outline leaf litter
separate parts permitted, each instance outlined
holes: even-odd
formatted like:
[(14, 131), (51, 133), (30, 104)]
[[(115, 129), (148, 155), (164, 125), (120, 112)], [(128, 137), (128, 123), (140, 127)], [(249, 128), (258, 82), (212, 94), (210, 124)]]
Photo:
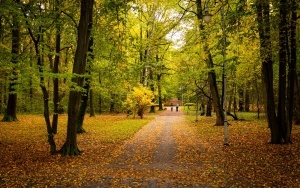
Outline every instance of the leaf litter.
[[(50, 155), (42, 116), (26, 115), (19, 117), (20, 121), (13, 123), (0, 122), (0, 159), (0, 187), (152, 187), (263, 187), (299, 187), (300, 179), (300, 127), (294, 126), (293, 134), (293, 144), (287, 145), (274, 145), (268, 144), (269, 138), (269, 131), (264, 121), (230, 121), (229, 132), (230, 147), (223, 147), (223, 128), (214, 126), (215, 118), (200, 117), (198, 123), (175, 112), (163, 112), (153, 120), (149, 119), (144, 122), (145, 126), (130, 138), (113, 140), (115, 138), (107, 138), (103, 135), (103, 130), (95, 128), (100, 126), (101, 121), (108, 125), (118, 121), (126, 121), (127, 117), (113, 116), (98, 116), (94, 118), (86, 117), (85, 127), (88, 133), (78, 135), (78, 146), (84, 151), (82, 155), (75, 157), (65, 157), (58, 155)], [(58, 134), (55, 138), (58, 147), (62, 145), (65, 138), (65, 130), (66, 116), (61, 116)]]

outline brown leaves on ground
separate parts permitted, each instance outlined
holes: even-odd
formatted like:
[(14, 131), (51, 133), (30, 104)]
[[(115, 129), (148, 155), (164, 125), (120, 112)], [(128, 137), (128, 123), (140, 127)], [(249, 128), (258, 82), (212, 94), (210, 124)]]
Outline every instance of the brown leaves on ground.
[[(60, 155), (50, 155), (47, 140), (45, 124), (42, 116), (32, 115), (18, 116), (20, 122), (8, 123), (0, 122), (0, 187), (105, 187), (215, 187), (298, 187), (300, 183), (300, 127), (294, 126), (293, 131), (293, 144), (287, 145), (274, 145), (268, 144), (270, 134), (265, 121), (261, 120), (241, 121), (230, 121), (229, 132), (229, 138), (230, 146), (223, 146), (223, 127), (213, 126), (215, 119), (207, 117), (200, 117), (197, 123), (190, 116), (185, 121), (183, 116), (178, 119), (174, 112), (168, 117), (160, 117), (151, 122), (153, 126), (139, 132), (133, 137), (134, 133), (154, 118), (150, 116), (144, 120), (127, 118), (123, 116), (99, 116), (92, 118), (86, 117), (84, 127), (88, 133), (78, 135), (78, 147), (84, 151), (81, 156), (73, 157), (64, 157)], [(55, 138), (58, 149), (64, 143), (66, 130), (66, 116), (60, 116), (60, 123), (58, 133)], [(174, 153), (173, 159), (166, 157), (169, 162), (157, 159), (158, 153), (165, 150), (166, 155)], [(163, 137), (167, 137), (173, 149), (168, 148), (167, 142), (162, 144)], [(163, 162), (167, 165), (173, 165), (169, 168), (158, 166), (158, 162)]]
[(285, 145), (277, 145), (269, 144), (270, 136), (270, 131), (265, 120), (237, 121), (230, 121), (229, 132), (229, 138), (230, 146), (223, 146), (223, 127), (213, 126), (215, 120), (212, 118), (202, 117), (198, 123), (192, 123), (204, 147), (205, 152), (202, 153), (200, 160), (203, 161), (208, 173), (207, 178), (215, 181), (214, 185), (217, 187), (221, 186), (224, 187), (299, 187), (300, 183), (300, 126), (294, 126), (292, 134), (293, 144)]

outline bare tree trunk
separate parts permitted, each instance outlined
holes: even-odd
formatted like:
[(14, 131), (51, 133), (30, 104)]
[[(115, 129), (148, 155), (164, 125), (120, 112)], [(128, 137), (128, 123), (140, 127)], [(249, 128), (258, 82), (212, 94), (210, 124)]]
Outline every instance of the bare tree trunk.
[(68, 105), (68, 114), (67, 133), (67, 137), (65, 142), (61, 149), (61, 153), (64, 155), (79, 155), (80, 151), (77, 145), (77, 134), (76, 117), (77, 117), (80, 103), (81, 92), (73, 86), (77, 86), (82, 87), (84, 80), (82, 76), (77, 76), (85, 74), (86, 60), (86, 55), (88, 47), (88, 42), (90, 37), (92, 25), (92, 21), (93, 9), (94, 0), (81, 0), (80, 19), (78, 29), (77, 47), (76, 50), (73, 67), (73, 72), (74, 76), (72, 79), (73, 87), (70, 88), (69, 98)]

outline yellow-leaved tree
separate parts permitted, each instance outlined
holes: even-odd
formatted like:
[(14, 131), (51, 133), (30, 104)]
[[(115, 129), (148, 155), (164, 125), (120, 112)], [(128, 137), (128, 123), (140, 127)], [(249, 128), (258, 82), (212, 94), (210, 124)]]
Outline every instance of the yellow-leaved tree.
[(127, 108), (131, 111), (132, 111), (134, 118), (136, 115), (137, 114), (142, 120), (145, 111), (151, 106), (152, 102), (151, 102), (154, 97), (154, 95), (152, 91), (142, 85), (137, 86), (139, 87), (134, 87), (132, 92), (127, 95), (127, 98), (125, 104)]

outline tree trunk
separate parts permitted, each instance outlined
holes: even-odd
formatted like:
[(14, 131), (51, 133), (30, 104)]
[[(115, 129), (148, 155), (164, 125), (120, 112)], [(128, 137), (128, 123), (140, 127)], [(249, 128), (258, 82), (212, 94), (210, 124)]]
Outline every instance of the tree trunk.
[[(10, 79), (9, 87), (9, 91), (7, 107), (6, 111), (2, 120), (3, 121), (5, 122), (18, 121), (16, 114), (17, 114), (17, 109), (16, 111), (17, 105), (17, 95), (16, 91), (17, 81), (18, 74), (16, 69), (18, 62), (19, 64), (20, 42), (20, 25), (18, 15), (14, 14), (12, 17), (12, 44), (11, 55), (12, 53), (11, 62), (13, 65), (12, 76)], [(20, 0), (15, 0), (16, 5), (19, 6), (20, 2)]]
[(216, 75), (214, 70), (213, 69), (214, 67), (212, 59), (210, 52), (208, 52), (208, 59), (206, 60), (208, 68), (211, 69), (208, 74), (208, 78), (211, 92), (212, 98), (212, 103), (216, 113), (216, 121), (215, 125), (218, 126), (223, 126), (224, 119), (224, 115), (221, 103), (219, 92), (217, 86)]
[(284, 143), (289, 143), (290, 141), (290, 127), (287, 123), (287, 106), (286, 102), (287, 98), (287, 88), (286, 90), (287, 85), (286, 83), (287, 77), (287, 73), (286, 69), (287, 63), (288, 46), (287, 41), (288, 41), (287, 36), (288, 23), (287, 16), (287, 0), (280, 0), (280, 9), (279, 30), (279, 81), (278, 100), (278, 123), (281, 134), (281, 138), (283, 139)]
[(111, 93), (113, 94), (111, 94), (110, 107), (110, 113), (114, 113), (115, 111), (115, 100), (116, 94)]
[(250, 100), (249, 91), (246, 87), (245, 85), (244, 95), (245, 95), (244, 99), (245, 103), (244, 101), (245, 105), (245, 106), (244, 109), (245, 107), (245, 112), (249, 112), (250, 110)]
[[(34, 98), (33, 100), (34, 96), (33, 83), (33, 77), (31, 74), (29, 80), (29, 85), (30, 89), (29, 90), (29, 98), (30, 106), (30, 110), (34, 109), (33, 108)], [(34, 67), (33, 66), (33, 63), (32, 62), (34, 61), (32, 57), (30, 57), (30, 68)], [(30, 48), (30, 53), (32, 54), (34, 53), (33, 50), (34, 52), (33, 48)]]
[[(74, 76), (72, 79), (72, 83), (76, 86), (83, 87), (83, 77), (79, 75), (85, 74), (86, 59), (86, 55), (88, 47), (88, 43), (91, 31), (92, 25), (93, 6), (94, 0), (81, 0), (80, 19), (78, 29), (77, 47), (76, 50), (73, 67), (73, 72)], [(77, 145), (77, 129), (76, 122), (79, 108), (81, 95), (80, 91), (75, 89), (74, 87), (70, 88), (68, 106), (68, 114), (67, 133), (67, 137), (65, 142), (61, 149), (61, 153), (64, 155), (79, 155), (80, 151)]]
[(89, 86), (89, 81), (90, 80), (86, 79), (85, 84), (83, 88), (86, 91), (82, 92), (82, 93), (80, 106), (78, 114), (76, 123), (77, 125), (77, 133), (82, 133), (86, 132), (83, 127), (83, 123), (86, 110), (86, 109), (88, 105), (88, 96), (90, 85)]
[(4, 83), (3, 85), (1, 81), (0, 84), (0, 112), (2, 115), (2, 107), (4, 103), (3, 100), (4, 92), (3, 91)]
[[(297, 40), (296, 36), (297, 24), (297, 5), (296, 0), (292, 0), (290, 6), (291, 4), (291, 13), (290, 32), (291, 58), (288, 67), (288, 86), (287, 107), (287, 124), (290, 129), (288, 131), (285, 139), (290, 141), (291, 143), (291, 133), (292, 129), (294, 112), (297, 101), (295, 96), (296, 94), (295, 90), (296, 84), (296, 78), (297, 52)], [(299, 100), (298, 103), (300, 102)]]
[(208, 117), (212, 116), (212, 100), (210, 99), (208, 99), (207, 103), (206, 114), (207, 118)]
[(157, 75), (157, 79), (158, 91), (158, 99), (159, 107), (159, 111), (162, 111), (163, 109), (162, 95), (161, 90), (161, 76), (163, 75), (159, 74), (161, 75)]
[(295, 125), (300, 125), (300, 87), (299, 80), (300, 76), (299, 75), (297, 79), (297, 75), (296, 77), (296, 94), (295, 99), (296, 97), (295, 102), (296, 102), (295, 105), (296, 103), (295, 108), (295, 112), (293, 120), (294, 120)]
[[(206, 61), (207, 67), (212, 71), (209, 71), (208, 76), (208, 80), (210, 87), (212, 98), (212, 103), (215, 109), (216, 113), (216, 121), (215, 125), (219, 126), (223, 125), (224, 121), (224, 115), (220, 97), (217, 85), (216, 76), (216, 74), (214, 70), (214, 66), (212, 56), (209, 49), (206, 36), (202, 33), (201, 34), (201, 36), (204, 43), (204, 51), (206, 55)], [(204, 30), (204, 26), (202, 23), (202, 18), (203, 14), (202, 5), (201, 6), (202, 1), (200, 0), (196, 0), (197, 10), (197, 18), (199, 22), (199, 27), (201, 33)]]
[(262, 79), (264, 99), (264, 104), (268, 120), (268, 125), (271, 131), (271, 143), (276, 144), (281, 143), (280, 132), (278, 125), (275, 110), (275, 101), (273, 93), (274, 92), (273, 85), (273, 64), (271, 46), (270, 31), (269, 4), (269, 0), (260, 1), (262, 0), (256, 0), (256, 7), (258, 23), (258, 28), (260, 39), (260, 53), (262, 61)]
[[(58, 116), (59, 98), (59, 81), (58, 77), (54, 77), (56, 78), (53, 78), (53, 112), (52, 123), (53, 133), (56, 134), (57, 132), (58, 120)], [(61, 34), (60, 24), (58, 20), (56, 23), (56, 37), (55, 42), (56, 40), (55, 53), (55, 57), (54, 61), (53, 72), (54, 74), (58, 74), (59, 72), (60, 52), (61, 44)], [(56, 4), (55, 8), (56, 12), (57, 10), (58, 18), (60, 13), (58, 13), (59, 5), (59, 0), (56, 0)]]
[(244, 98), (243, 89), (240, 88), (238, 91), (239, 99), (239, 106), (238, 111), (242, 112), (243, 110), (244, 112)]
[(56, 152), (56, 145), (54, 139), (54, 134), (55, 134), (53, 129), (51, 126), (50, 116), (49, 109), (49, 94), (45, 85), (44, 72), (43, 66), (44, 68), (43, 60), (40, 50), (39, 45), (42, 33), (41, 31), (38, 35), (39, 35), (36, 40), (32, 34), (32, 39), (34, 43), (36, 56), (37, 58), (37, 63), (40, 75), (40, 87), (42, 91), (43, 95), (44, 115), (48, 136), (48, 140), (50, 147), (50, 152), (51, 154), (55, 154)]
[(86, 132), (83, 127), (84, 116), (85, 116), (87, 105), (88, 107), (88, 102), (90, 85), (90, 81), (91, 71), (90, 72), (93, 57), (92, 52), (93, 54), (93, 48), (92, 50), (93, 42), (93, 38), (91, 37), (89, 41), (88, 48), (88, 56), (87, 60), (88, 66), (89, 66), (87, 71), (86, 71), (89, 77), (85, 77), (85, 84), (83, 88), (84, 90), (84, 92), (82, 92), (80, 108), (79, 107), (79, 112), (77, 118), (77, 133), (82, 133)]
[(205, 111), (205, 105), (203, 101), (201, 101), (200, 106), (200, 115), (202, 116), (206, 115), (205, 114), (206, 109)]
[(98, 110), (99, 114), (102, 114), (102, 97), (100, 93), (98, 101)]
[(233, 97), (232, 93), (229, 97), (228, 103), (227, 112), (229, 112), (230, 113), (232, 109)]
[[(99, 114), (102, 114), (102, 96), (100, 91), (98, 102), (98, 110)], [(101, 86), (101, 74), (99, 71), (99, 83)]]
[[(150, 88), (153, 93), (154, 93), (155, 90), (154, 85), (153, 71), (151, 67), (150, 69), (150, 73), (149, 77), (150, 83)], [(155, 113), (155, 105), (151, 105), (150, 109), (150, 113)], [(155, 102), (155, 98), (153, 98), (152, 101), (153, 104)]]
[(93, 102), (94, 101), (93, 98), (94, 98), (93, 94), (93, 90), (91, 87), (90, 92), (90, 104), (89, 102), (90, 110), (90, 117), (95, 117), (95, 112)]

